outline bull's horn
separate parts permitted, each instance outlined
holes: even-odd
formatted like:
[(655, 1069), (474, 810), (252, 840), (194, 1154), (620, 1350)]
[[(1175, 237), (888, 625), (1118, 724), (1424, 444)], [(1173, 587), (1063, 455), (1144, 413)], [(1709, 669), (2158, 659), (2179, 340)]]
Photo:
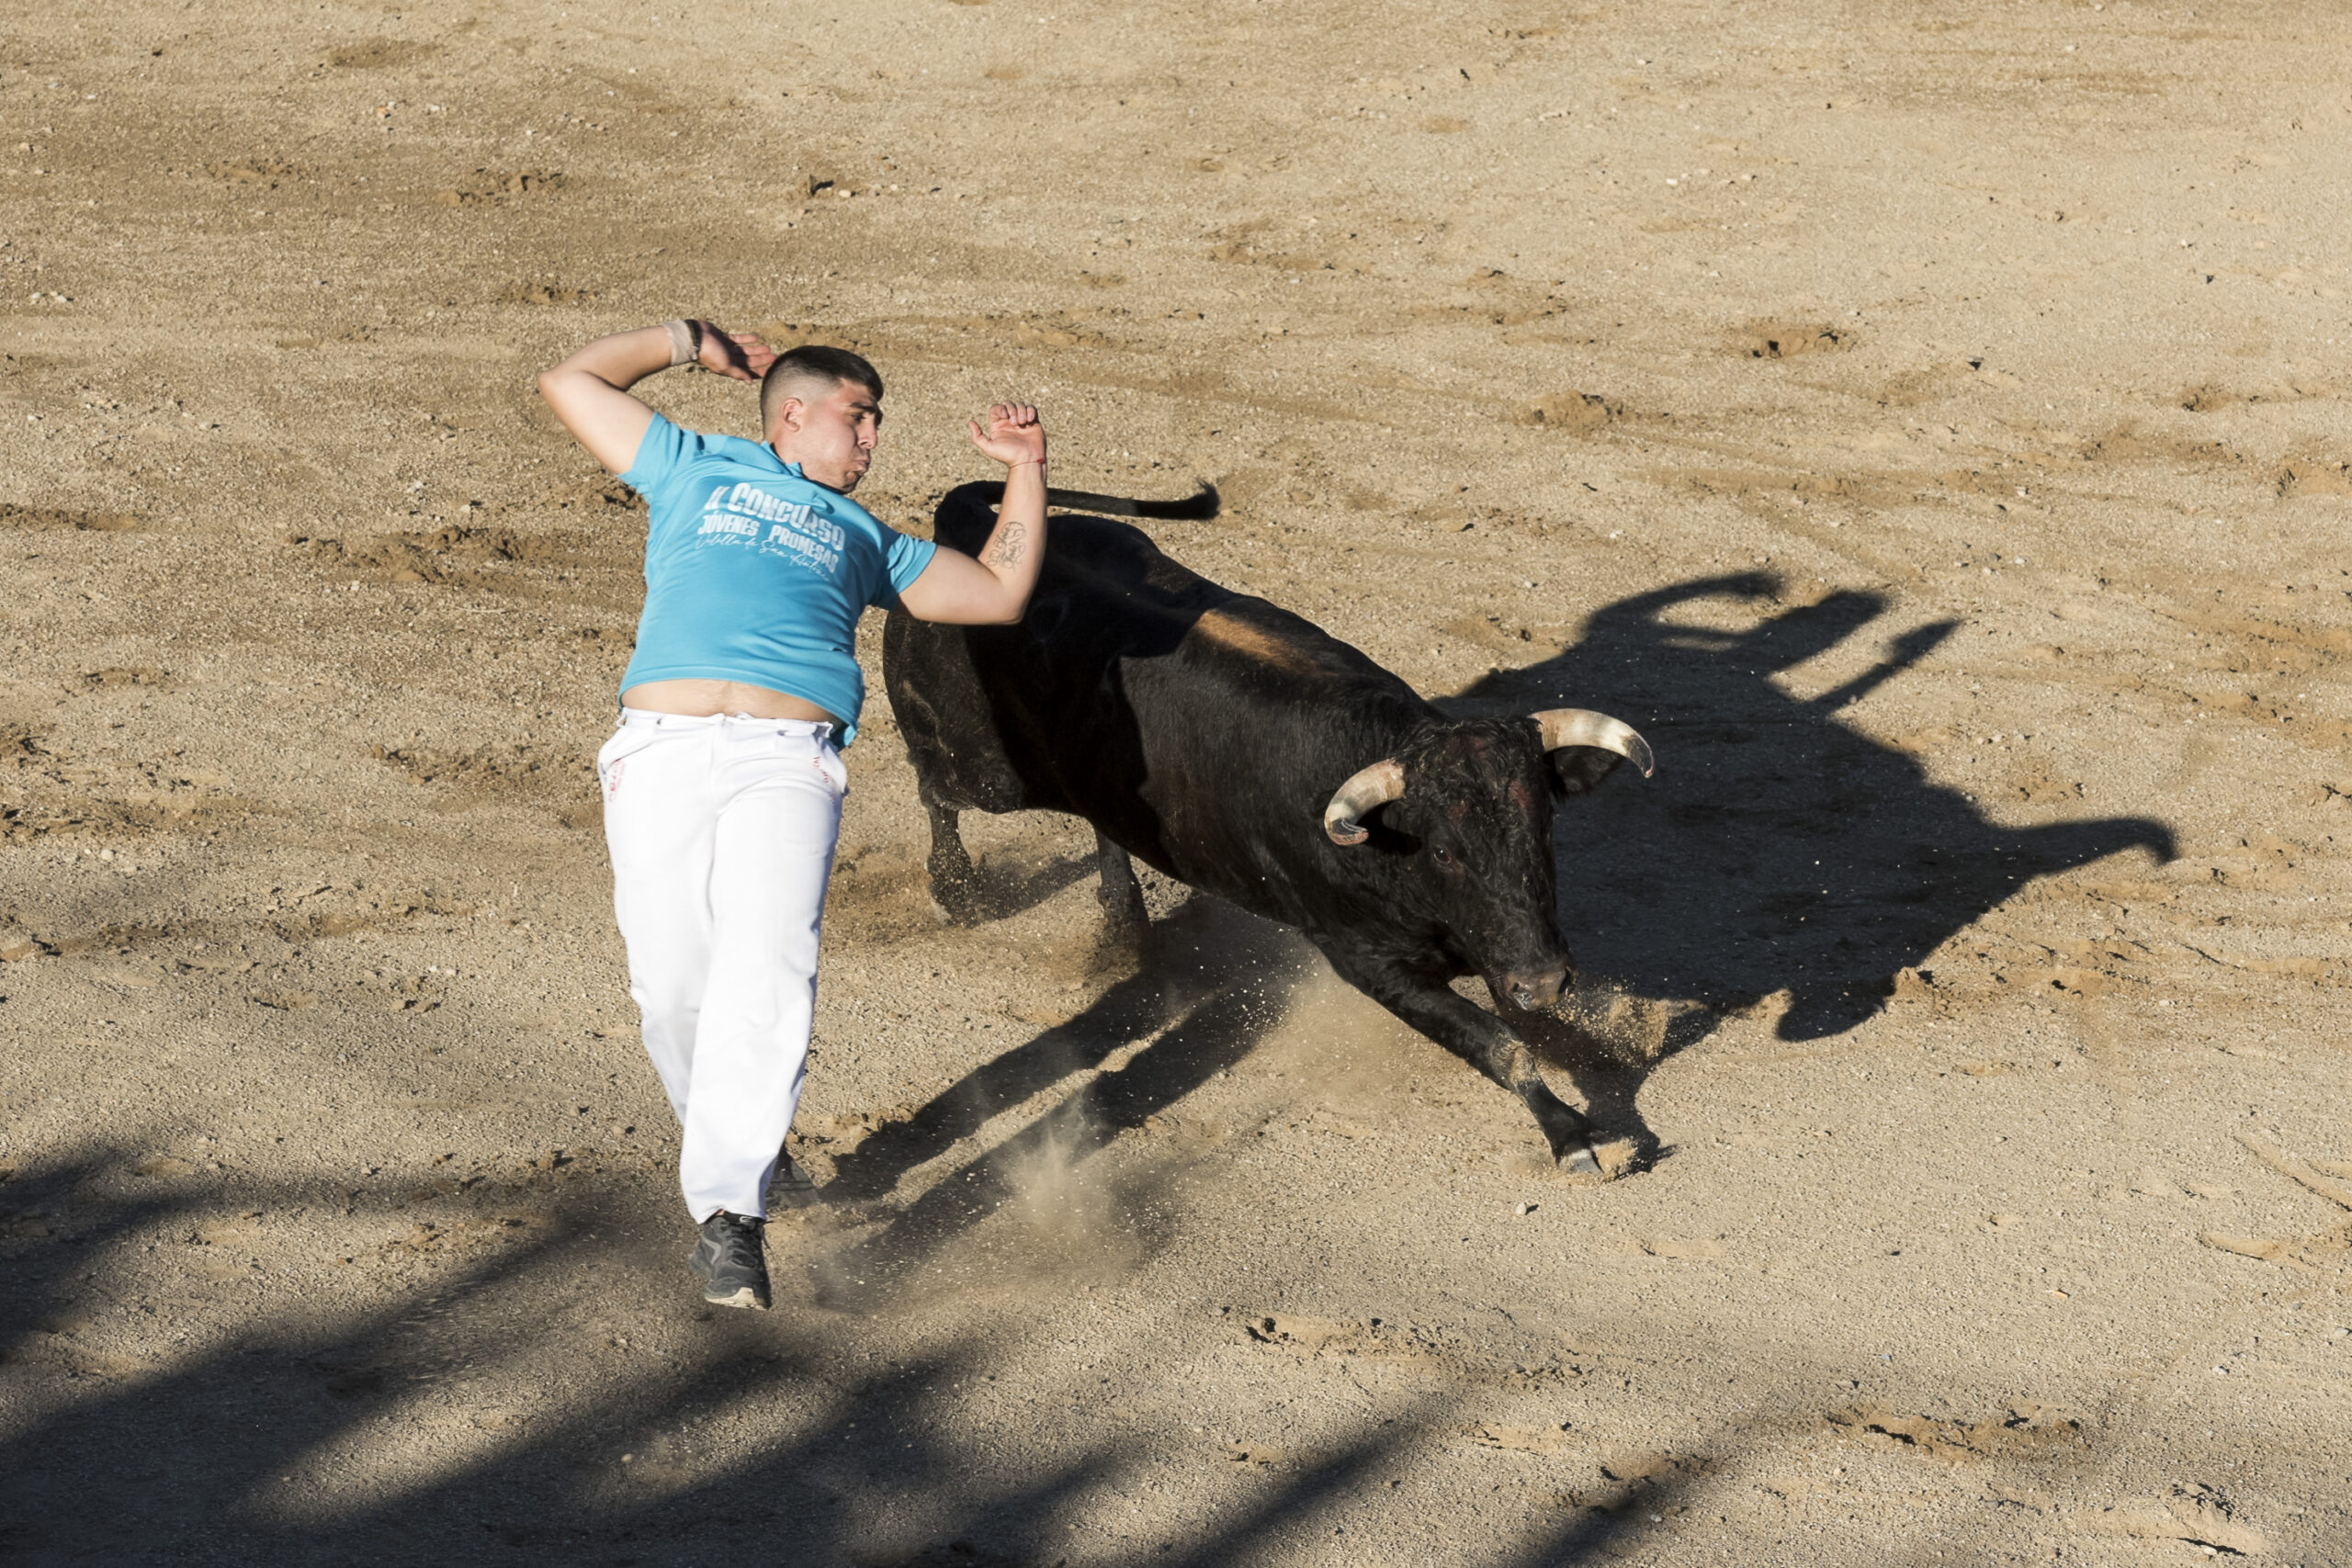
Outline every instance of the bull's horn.
[(1638, 732), (1616, 718), (1590, 710), (1570, 708), (1541, 711), (1531, 716), (1539, 726), (1542, 748), (1547, 751), (1571, 746), (1591, 747), (1611, 751), (1634, 762), (1646, 778), (1654, 773), (1654, 757), (1650, 748)]
[(1368, 830), (1362, 826), (1361, 818), (1377, 807), (1400, 798), (1406, 790), (1401, 765), (1393, 759), (1383, 759), (1351, 776), (1340, 785), (1327, 806), (1323, 818), (1326, 832), (1334, 843), (1351, 847), (1368, 839)]

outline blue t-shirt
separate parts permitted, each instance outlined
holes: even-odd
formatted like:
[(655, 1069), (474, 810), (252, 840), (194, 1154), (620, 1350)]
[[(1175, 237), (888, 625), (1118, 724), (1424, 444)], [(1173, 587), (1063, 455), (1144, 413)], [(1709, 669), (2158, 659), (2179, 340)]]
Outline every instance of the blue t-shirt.
[(650, 512), (645, 566), (647, 593), (634, 656), (622, 680), (622, 690), (650, 681), (693, 678), (739, 681), (803, 698), (843, 720), (842, 745), (854, 738), (864, 698), (864, 677), (853, 653), (856, 623), (868, 605), (889, 606), (929, 564), (937, 547), (890, 529), (846, 497), (806, 479), (764, 444), (684, 430), (656, 413), (623, 481), (646, 499)]

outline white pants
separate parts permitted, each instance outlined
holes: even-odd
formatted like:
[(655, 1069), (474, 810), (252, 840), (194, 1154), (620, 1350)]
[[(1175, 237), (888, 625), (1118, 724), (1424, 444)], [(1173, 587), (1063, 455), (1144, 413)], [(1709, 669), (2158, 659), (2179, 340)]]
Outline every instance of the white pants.
[(640, 1010), (643, 1040), (682, 1127), (681, 1186), (697, 1224), (718, 1211), (763, 1217), (765, 1194), (801, 1090), (813, 1021), (822, 903), (836, 846), (846, 774), (827, 724), (732, 716), (689, 717), (624, 709), (622, 725), (597, 757), (619, 927), (626, 944), (631, 995)]

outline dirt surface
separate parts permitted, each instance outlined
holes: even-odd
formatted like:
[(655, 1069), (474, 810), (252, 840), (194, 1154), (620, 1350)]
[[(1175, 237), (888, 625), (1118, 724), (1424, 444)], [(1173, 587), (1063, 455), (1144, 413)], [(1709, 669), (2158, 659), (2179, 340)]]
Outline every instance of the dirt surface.
[[(133, 4), (11, 12), (0, 97), (0, 1556), (16, 1562), (1374, 1564), (2352, 1562), (2346, 855), (2352, 822), (2346, 39), (2326, 6), (1933, 3), (1544, 6), (860, 5), (612, 10)], [(1153, 528), (1180, 559), (1310, 615), (1463, 713), (1590, 705), (1639, 724), (1662, 764), (1562, 812), (1564, 912), (1584, 976), (1551, 1062), (1616, 1142), (1618, 1180), (1570, 1183), (1515, 1101), (1334, 981), (1297, 938), (1158, 885), (1158, 939), (1136, 966), (1101, 957), (1085, 834), (1051, 818), (969, 823), (1003, 918), (945, 930), (929, 913), (912, 780), (877, 684), (854, 771), (802, 1150), (837, 1201), (774, 1234), (779, 1310), (713, 1317), (687, 1279), (672, 1129), (624, 995), (590, 766), (632, 636), (642, 513), (552, 425), (529, 378), (588, 335), (688, 311), (871, 354), (891, 382), (874, 509), (919, 532), (944, 488), (978, 473), (958, 422), (995, 395), (1045, 405), (1062, 484), (1155, 496), (1220, 485), (1223, 518)], [(751, 399), (710, 377), (670, 376), (650, 395), (684, 422), (751, 434)]]

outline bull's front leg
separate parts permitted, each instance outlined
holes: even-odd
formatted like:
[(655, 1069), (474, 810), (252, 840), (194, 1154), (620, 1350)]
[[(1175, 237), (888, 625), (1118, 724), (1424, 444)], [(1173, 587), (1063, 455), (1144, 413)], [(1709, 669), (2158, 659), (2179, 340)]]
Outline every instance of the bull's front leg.
[(1597, 1174), (1601, 1169), (1585, 1117), (1553, 1093), (1524, 1042), (1501, 1020), (1461, 997), (1448, 987), (1402, 966), (1326, 949), (1340, 975), (1416, 1030), (1467, 1061), (1491, 1079), (1520, 1097), (1535, 1117), (1555, 1159), (1576, 1174)]
[(974, 865), (959, 835), (959, 811), (926, 798), (923, 803), (929, 818), (932, 841), (926, 865), (934, 908), (943, 919), (960, 926), (976, 923), (984, 912)]

